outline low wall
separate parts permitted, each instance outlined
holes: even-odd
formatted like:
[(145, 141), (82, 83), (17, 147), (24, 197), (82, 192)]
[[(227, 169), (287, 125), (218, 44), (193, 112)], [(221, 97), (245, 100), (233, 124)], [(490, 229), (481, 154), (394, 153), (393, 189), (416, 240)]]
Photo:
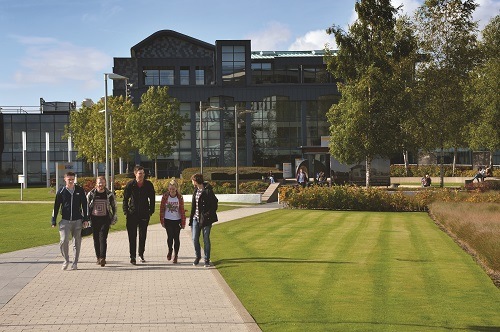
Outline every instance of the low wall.
[[(219, 202), (228, 203), (238, 203), (261, 204), (261, 194), (216, 194), (217, 198), (218, 198)], [(188, 195), (183, 195), (184, 201), (187, 203), (191, 203), (192, 199), (192, 194)], [(161, 195), (156, 195), (156, 202), (160, 202), (162, 197)]]

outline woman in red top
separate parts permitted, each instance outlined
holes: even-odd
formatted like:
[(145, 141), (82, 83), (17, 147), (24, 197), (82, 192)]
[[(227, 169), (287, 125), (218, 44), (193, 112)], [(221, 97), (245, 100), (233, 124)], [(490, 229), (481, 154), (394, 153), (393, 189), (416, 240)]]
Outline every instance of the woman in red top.
[(173, 255), (173, 263), (176, 264), (178, 260), (178, 254), (180, 246), (180, 230), (185, 228), (185, 213), (183, 196), (178, 192), (178, 185), (175, 179), (173, 179), (169, 182), (168, 191), (163, 194), (160, 206), (160, 220), (162, 227), (166, 228), (167, 236), (167, 241), (168, 249), (167, 260), (171, 260)]

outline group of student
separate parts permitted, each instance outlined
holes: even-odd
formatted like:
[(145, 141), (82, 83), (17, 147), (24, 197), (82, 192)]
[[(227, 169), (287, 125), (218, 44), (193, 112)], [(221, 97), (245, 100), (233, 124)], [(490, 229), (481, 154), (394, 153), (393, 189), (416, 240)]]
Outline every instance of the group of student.
[[(59, 222), (60, 244), (61, 253), (64, 259), (62, 270), (68, 269), (70, 264), (69, 249), (69, 242), (73, 237), (73, 261), (71, 265), (71, 270), (77, 270), (82, 240), (82, 229), (92, 226), (92, 232), (96, 257), (96, 264), (102, 267), (106, 266), (107, 240), (110, 226), (117, 222), (117, 210), (116, 197), (106, 186), (105, 177), (98, 177), (94, 188), (87, 195), (83, 188), (75, 183), (75, 172), (67, 172), (64, 176), (65, 185), (58, 190), (56, 194), (52, 216), (52, 227), (56, 227), (57, 215), (61, 212), (61, 218)], [(138, 255), (142, 263), (146, 262), (144, 255), (149, 221), (155, 210), (155, 193), (153, 185), (149, 180), (145, 179), (145, 172), (143, 166), (137, 165), (134, 169), (134, 179), (128, 182), (124, 190), (123, 206), (129, 243), (130, 263), (136, 265)], [(210, 266), (210, 253), (211, 249), (210, 234), (212, 224), (218, 220), (216, 213), (218, 202), (211, 185), (203, 180), (203, 174), (194, 174), (191, 178), (194, 189), (189, 219), (194, 247), (195, 257), (193, 265), (198, 265), (201, 259), (200, 235), (203, 234), (204, 248), (204, 261), (206, 268)], [(186, 216), (183, 197), (180, 193), (177, 181), (173, 178), (168, 185), (168, 190), (162, 195), (160, 207), (160, 222), (162, 226), (166, 230), (168, 251), (166, 259), (177, 265), (180, 245), (180, 231), (186, 227)], [(137, 245), (137, 231), (139, 236), (139, 240)]]

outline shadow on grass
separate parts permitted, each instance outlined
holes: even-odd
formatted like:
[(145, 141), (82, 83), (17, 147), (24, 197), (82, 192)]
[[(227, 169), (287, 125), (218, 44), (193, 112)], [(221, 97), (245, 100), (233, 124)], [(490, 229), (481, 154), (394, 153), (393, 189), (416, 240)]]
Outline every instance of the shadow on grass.
[(324, 264), (357, 264), (356, 262), (344, 261), (334, 261), (316, 260), (298, 259), (294, 259), (282, 257), (252, 257), (250, 258), (233, 258), (223, 259), (213, 262), (217, 265), (221, 264), (240, 263), (303, 263)]
[(368, 325), (377, 326), (377, 329), (385, 325), (391, 328), (398, 326), (402, 328), (409, 327), (421, 328), (425, 330), (430, 329), (459, 330), (470, 331), (496, 332), (500, 331), (500, 326), (475, 326), (475, 325), (464, 327), (456, 327), (441, 325), (430, 325), (405, 323), (385, 322), (374, 322), (352, 321), (339, 322), (331, 321), (313, 321), (309, 322), (305, 321), (282, 321), (278, 322), (258, 322), (259, 327), (267, 325), (272, 326), (279, 324), (281, 326), (289, 324), (295, 327), (301, 325), (306, 325), (310, 324), (315, 325), (325, 325), (325, 330), (332, 330), (332, 326), (337, 326), (340, 331), (342, 325), (354, 326), (361, 325)]

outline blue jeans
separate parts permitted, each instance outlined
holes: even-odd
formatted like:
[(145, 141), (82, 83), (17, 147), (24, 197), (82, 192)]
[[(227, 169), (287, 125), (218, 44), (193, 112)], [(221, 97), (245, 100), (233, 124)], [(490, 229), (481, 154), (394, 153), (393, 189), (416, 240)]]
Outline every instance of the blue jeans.
[(192, 236), (195, 252), (196, 258), (201, 258), (200, 235), (203, 230), (204, 252), (204, 257), (205, 261), (210, 261), (210, 254), (211, 244), (210, 239), (211, 225), (205, 226), (201, 229), (197, 218), (194, 218), (192, 225)]

